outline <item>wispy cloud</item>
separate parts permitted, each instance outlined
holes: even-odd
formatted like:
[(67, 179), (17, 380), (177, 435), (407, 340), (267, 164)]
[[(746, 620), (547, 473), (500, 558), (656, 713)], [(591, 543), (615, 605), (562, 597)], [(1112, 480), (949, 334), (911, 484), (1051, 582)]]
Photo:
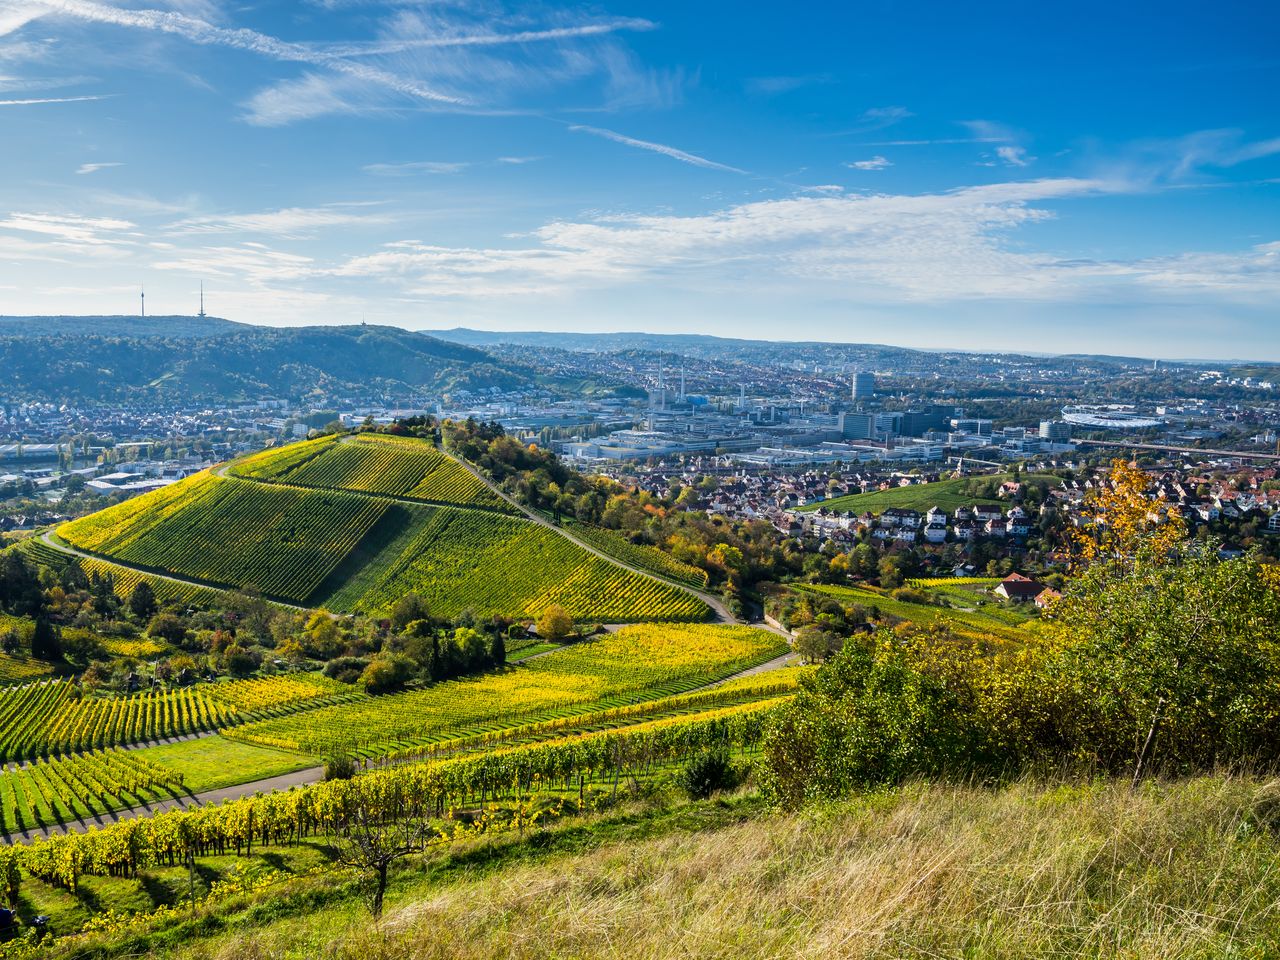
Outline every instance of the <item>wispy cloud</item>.
[(1005, 145), (997, 147), (996, 156), (1007, 165), (1022, 168), (1029, 166), (1036, 158), (1028, 155), (1024, 147), (1013, 145)]
[(694, 166), (745, 175), (748, 171), (710, 160), (674, 147), (631, 137), (607, 129), (582, 125), (571, 125), (569, 129), (576, 132), (584, 132), (628, 146), (657, 153)]
[(963, 138), (946, 138), (880, 141), (868, 142), (862, 145), (873, 147), (895, 147), (945, 145), (984, 143), (995, 143), (1002, 142), (1002, 138), (996, 137), (967, 137)]
[(295, 238), (310, 236), (322, 228), (341, 226), (385, 224), (392, 220), (388, 215), (380, 213), (351, 212), (342, 205), (335, 204), (327, 207), (313, 208), (292, 208), (243, 214), (210, 215), (186, 218), (171, 224), (166, 228), (168, 233), (178, 235), (253, 233)]
[(120, 162), (90, 162), (81, 164), (75, 171), (77, 175), (84, 175), (91, 174), (103, 169), (123, 166), (124, 164)]
[(536, 162), (545, 159), (545, 157), (539, 156), (505, 156), (497, 158), (497, 163), (508, 165), (521, 165)]
[(0, 228), (46, 235), (80, 243), (92, 244), (112, 242), (111, 235), (133, 230), (136, 225), (129, 221), (111, 218), (73, 216), (39, 213), (23, 213), (13, 212), (0, 221)]
[(41, 0), (40, 6), (50, 12), (82, 20), (175, 35), (195, 44), (222, 46), (256, 54), (273, 60), (321, 66), (366, 82), (377, 84), (409, 97), (435, 103), (460, 104), (464, 102), (461, 98), (436, 90), (412, 79), (303, 44), (290, 42), (246, 28), (222, 28), (181, 12), (152, 9), (126, 9), (95, 3), (90, 0)]
[(518, 31), (509, 33), (498, 32), (422, 37), (330, 45), (323, 49), (331, 55), (349, 57), (392, 54), (413, 50), (476, 46), (494, 46), (539, 43), (601, 36), (621, 31), (646, 31), (655, 29), (657, 25), (652, 21), (640, 18), (620, 18), (611, 20), (551, 29)]
[(821, 74), (765, 76), (750, 78), (743, 84), (748, 92), (766, 95), (775, 95), (789, 93), (806, 87), (830, 83), (835, 79), (831, 74)]
[(361, 169), (365, 172), (375, 176), (392, 177), (402, 177), (426, 174), (452, 174), (460, 172), (472, 165), (466, 162), (418, 161), (400, 163), (379, 163), (366, 165)]
[(110, 95), (87, 95), (71, 97), (15, 99), (0, 100), (0, 106), (17, 106), (66, 103), (103, 100), (108, 99)]
[(850, 168), (865, 171), (874, 171), (883, 169), (892, 166), (892, 162), (883, 156), (878, 155), (873, 158), (848, 162), (844, 165)]

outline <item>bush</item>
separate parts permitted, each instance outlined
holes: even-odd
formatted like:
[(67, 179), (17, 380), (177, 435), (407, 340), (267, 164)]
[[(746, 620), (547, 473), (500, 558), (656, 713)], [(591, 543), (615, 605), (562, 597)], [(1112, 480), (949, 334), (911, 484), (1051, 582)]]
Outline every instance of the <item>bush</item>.
[(358, 657), (339, 657), (327, 663), (324, 668), (323, 672), (325, 676), (346, 683), (353, 684), (359, 680), (361, 675), (369, 664), (369, 659)]
[(374, 695), (388, 693), (402, 688), (415, 673), (413, 660), (402, 654), (384, 654), (376, 657), (370, 661), (360, 678), (369, 694)]
[(774, 802), (794, 807), (809, 800), (836, 798), (854, 788), (898, 781), (910, 775), (935, 775), (947, 770), (964, 771), (989, 760), (988, 738), (979, 712), (938, 678), (925, 673), (901, 651), (889, 646), (863, 646), (851, 639), (813, 677), (805, 680), (800, 693), (776, 712), (765, 735), (760, 773), (762, 790)]
[(713, 750), (699, 754), (688, 762), (677, 777), (677, 784), (694, 799), (705, 799), (717, 791), (731, 789), (739, 785), (742, 778), (740, 772), (732, 763), (726, 752)]
[(328, 781), (339, 780), (350, 780), (356, 775), (356, 763), (350, 756), (340, 755), (328, 759), (325, 764), (324, 775), (324, 780)]

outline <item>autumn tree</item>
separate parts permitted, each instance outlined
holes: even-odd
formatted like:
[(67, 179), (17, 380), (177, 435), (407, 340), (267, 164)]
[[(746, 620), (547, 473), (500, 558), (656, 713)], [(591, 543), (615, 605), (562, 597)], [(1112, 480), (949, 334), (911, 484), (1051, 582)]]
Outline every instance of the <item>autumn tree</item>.
[(539, 636), (546, 640), (555, 641), (561, 640), (569, 634), (573, 628), (574, 624), (573, 617), (562, 607), (554, 604), (547, 607), (536, 622), (536, 628)]
[(1121, 570), (1127, 569), (1140, 555), (1148, 562), (1164, 562), (1186, 537), (1187, 528), (1176, 506), (1153, 499), (1150, 493), (1150, 479), (1144, 471), (1122, 459), (1114, 459), (1106, 481), (1086, 498), (1080, 525), (1073, 532), (1073, 544), (1083, 565), (1107, 562)]

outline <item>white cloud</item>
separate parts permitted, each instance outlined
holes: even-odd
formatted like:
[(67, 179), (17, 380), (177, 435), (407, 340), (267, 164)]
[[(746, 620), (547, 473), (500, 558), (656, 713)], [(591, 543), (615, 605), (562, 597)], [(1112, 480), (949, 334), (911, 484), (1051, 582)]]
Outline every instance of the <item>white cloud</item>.
[(1018, 228), (1055, 216), (1037, 203), (1128, 190), (1127, 184), (1077, 179), (1050, 179), (989, 185), (927, 195), (823, 195), (747, 203), (702, 216), (624, 216), (548, 223), (531, 236), (533, 242), (506, 247), (455, 248), (413, 241), (396, 242), (316, 273), (344, 279), (370, 281), (425, 298), (483, 299), (517, 296), (566, 296), (648, 282), (666, 289), (732, 294), (747, 282), (762, 295), (790, 291), (834, 301), (890, 305), (994, 301), (1081, 302), (1175, 302), (1191, 290), (1211, 297), (1266, 302), (1280, 295), (1280, 243), (1264, 244), (1243, 252), (1117, 261), (1074, 259), (1016, 248), (1006, 241)]
[(634, 138), (606, 129), (582, 125), (572, 125), (569, 129), (576, 132), (583, 132), (608, 139), (621, 144), (661, 154), (684, 163), (704, 168), (746, 175), (747, 171), (713, 161), (670, 146)]
[(170, 224), (166, 229), (170, 234), (183, 235), (237, 233), (257, 233), (288, 237), (312, 236), (318, 229), (341, 226), (386, 224), (391, 220), (387, 215), (346, 212), (338, 203), (327, 207), (315, 208), (292, 208), (244, 214), (211, 215), (191, 217)]
[(501, 164), (512, 165), (521, 165), (538, 161), (545, 159), (545, 157), (539, 156), (504, 156), (497, 158), (497, 162)]
[(492, 32), (447, 34), (386, 40), (363, 43), (333, 45), (326, 48), (326, 52), (337, 56), (354, 57), (405, 52), (411, 50), (479, 46), (493, 46), (538, 43), (600, 36), (621, 31), (647, 31), (657, 28), (652, 21), (640, 18), (618, 18), (610, 20), (572, 26), (537, 30), (528, 30), (503, 33)]
[(123, 166), (124, 164), (120, 162), (88, 162), (80, 165), (75, 172), (78, 175), (84, 175), (91, 174), (103, 169)]
[(47, 104), (54, 104), (103, 100), (109, 97), (101, 95), (49, 98), (12, 99), (0, 100), (0, 106), (17, 106)]
[(364, 172), (377, 176), (392, 177), (402, 177), (423, 174), (451, 174), (460, 172), (468, 168), (470, 164), (466, 162), (415, 161), (402, 163), (380, 163), (367, 165), (362, 168)]
[(996, 148), (996, 155), (1007, 165), (1017, 167), (1026, 167), (1036, 159), (1028, 156), (1025, 148), (1011, 145), (1005, 145)]
[(66, 243), (89, 245), (102, 245), (120, 242), (122, 234), (135, 230), (135, 225), (129, 221), (110, 218), (96, 218), (38, 213), (23, 213), (13, 212), (0, 221), (0, 229), (32, 233), (55, 238)]
[(845, 165), (850, 168), (865, 171), (871, 171), (880, 170), (892, 166), (892, 162), (882, 156), (878, 155), (872, 158), (863, 160), (847, 162)]

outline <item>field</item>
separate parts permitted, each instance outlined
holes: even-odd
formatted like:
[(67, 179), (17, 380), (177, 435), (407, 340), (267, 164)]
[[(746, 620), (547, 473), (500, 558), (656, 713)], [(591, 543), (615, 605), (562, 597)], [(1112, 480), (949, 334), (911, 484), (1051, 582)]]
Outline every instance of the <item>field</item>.
[(353, 437), (324, 437), (283, 448), (268, 450), (232, 464), (231, 474), (266, 482), (382, 494), (434, 503), (479, 507), (507, 512), (513, 510), (472, 473), (425, 441), (364, 433)]
[[(535, 617), (553, 603), (565, 607), (577, 620), (589, 622), (696, 621), (707, 618), (708, 607), (691, 592), (605, 561), (552, 530), (501, 510), (482, 495), (487, 489), (469, 471), (423, 442), (362, 435), (355, 438), (324, 438), (268, 451), (232, 465), (249, 480), (207, 472), (59, 527), (58, 536), (74, 547), (101, 556), (80, 561), (86, 570), (100, 564), (117, 579), (117, 592), (126, 595), (137, 581), (148, 577), (162, 598), (173, 594), (159, 573), (190, 579), (191, 601), (217, 588), (250, 588), (275, 601), (342, 611), (381, 612), (409, 591), (419, 592), (438, 616), (452, 617), (469, 608), (481, 616)], [(36, 541), (30, 555), (51, 567), (70, 562), (54, 548)], [(655, 550), (642, 557), (649, 568), (667, 561)], [(667, 563), (665, 573), (689, 574)], [(313, 486), (323, 481), (343, 488)]]
[(495, 674), (437, 684), (429, 688), (320, 709), (281, 719), (254, 723), (226, 731), (225, 735), (238, 741), (326, 756), (342, 753), (376, 756), (424, 743), (515, 726), (538, 719), (575, 714), (673, 695), (720, 679), (785, 652), (785, 644), (775, 635), (749, 627), (698, 625), (636, 625), (595, 640), (574, 645)]
[[(964, 591), (968, 596), (951, 598), (956, 602), (963, 604), (963, 608), (917, 603), (893, 598), (888, 593), (865, 587), (814, 585), (803, 585), (799, 589), (832, 597), (843, 603), (855, 603), (924, 626), (943, 625), (962, 635), (976, 637), (987, 635), (1019, 643), (1027, 638), (1023, 624), (1029, 620), (1028, 614), (1007, 607), (983, 597), (979, 591)], [(942, 594), (947, 590), (960, 591), (959, 587), (943, 588)]]
[(347, 686), (318, 675), (304, 674), (196, 685), (169, 691), (150, 691), (122, 697), (77, 696), (78, 690), (69, 680), (37, 683), (0, 692), (0, 763), (107, 748), (226, 727), (256, 718), (277, 716), (336, 698), (348, 699), (354, 696)]
[(843, 496), (816, 503), (811, 503), (798, 508), (802, 513), (823, 508), (835, 511), (860, 514), (870, 512), (877, 515), (890, 508), (911, 509), (923, 512), (934, 506), (949, 513), (961, 507), (978, 504), (1001, 505), (1005, 501), (978, 498), (965, 494), (964, 490), (969, 478), (956, 478), (929, 483)]
[(318, 765), (319, 759), (293, 751), (284, 751), (237, 742), (221, 736), (210, 736), (191, 740), (145, 747), (129, 751), (132, 755), (181, 775), (183, 790), (195, 794), (256, 780), (269, 778)]
[(252, 947), (238, 934), (250, 916), (203, 927), (226, 929), (201, 939), (195, 955), (231, 960), (382, 957), (433, 960), (531, 959), (547, 957), (697, 957), (709, 960), (968, 958), (1124, 957), (1169, 960), (1273, 956), (1280, 929), (1274, 905), (1280, 893), (1274, 867), (1280, 843), (1272, 830), (1242, 842), (1236, 831), (1262, 816), (1273, 795), (1261, 781), (1179, 782), (1135, 793), (1119, 782), (1089, 787), (1021, 782), (1001, 787), (916, 785), (835, 805), (818, 815), (766, 813), (747, 796), (681, 809), (640, 809), (603, 817), (590, 830), (568, 825), (528, 843), (497, 843), (479, 866), (472, 858), (439, 856), (402, 873), (383, 924), (375, 928), (355, 898), (313, 910), (297, 909), (255, 928)]

